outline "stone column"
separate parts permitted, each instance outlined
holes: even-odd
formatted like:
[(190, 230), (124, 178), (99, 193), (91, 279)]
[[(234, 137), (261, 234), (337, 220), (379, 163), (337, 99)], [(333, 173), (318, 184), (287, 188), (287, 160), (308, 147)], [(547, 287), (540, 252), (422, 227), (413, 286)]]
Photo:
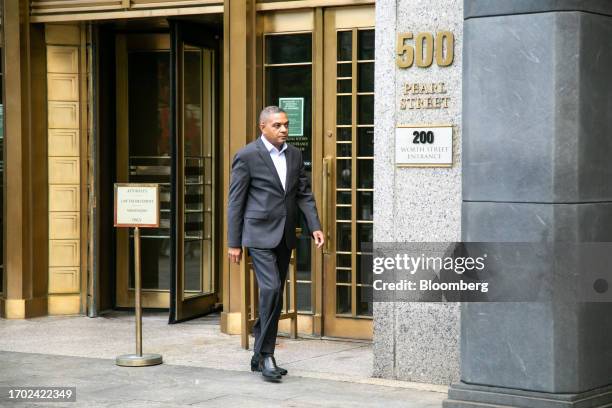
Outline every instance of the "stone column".
[(28, 1), (3, 1), (4, 71), (4, 107), (5, 111), (4, 168), (5, 174), (3, 190), (4, 198), (4, 278), (3, 293), (0, 297), (0, 316), (10, 318), (28, 318), (47, 314), (48, 255), (47, 168), (47, 150), (46, 85), (44, 31), (42, 26), (29, 23)]
[[(612, 68), (612, 1), (543, 0), (465, 0), (464, 109), (462, 238), (466, 241), (581, 242), (612, 241)], [(461, 346), (461, 382), (452, 386), (445, 407), (602, 407), (612, 401), (612, 303), (543, 302), (539, 303), (466, 303), (462, 309)], [(585, 271), (575, 271), (584, 277)]]
[[(374, 242), (450, 242), (459, 240), (461, 224), (461, 114), (462, 14), (463, 2), (459, 0), (376, 0), (375, 116), (374, 211)], [(374, 305), (374, 376), (429, 383), (448, 384), (459, 379), (459, 305), (455, 303), (376, 303)], [(453, 166), (449, 168), (401, 168), (395, 166), (395, 128), (402, 125), (431, 125), (452, 124), (454, 129), (454, 149)], [(396, 63), (397, 34), (409, 32), (415, 37), (420, 33), (436, 33), (451, 30), (455, 38), (453, 65), (441, 67), (434, 62), (428, 67), (399, 68)], [(405, 83), (431, 84), (445, 83), (445, 95), (405, 95)], [(411, 97), (426, 101), (428, 96), (449, 97), (448, 107), (434, 108), (422, 105), (418, 108), (410, 108), (402, 100)]]

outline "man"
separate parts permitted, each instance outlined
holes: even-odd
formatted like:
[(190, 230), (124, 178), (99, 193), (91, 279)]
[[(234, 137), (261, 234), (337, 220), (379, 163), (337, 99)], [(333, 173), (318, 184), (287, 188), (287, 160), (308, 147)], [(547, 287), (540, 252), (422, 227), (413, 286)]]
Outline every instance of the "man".
[(301, 209), (318, 248), (322, 247), (324, 240), (315, 203), (305, 171), (300, 150), (286, 143), (288, 135), (289, 122), (286, 113), (276, 106), (269, 106), (261, 111), (259, 125), (262, 135), (239, 151), (233, 159), (228, 206), (228, 255), (231, 262), (240, 263), (242, 247), (246, 247), (252, 259), (259, 288), (259, 315), (252, 329), (255, 337), (254, 353), (251, 363), (251, 371), (261, 371), (264, 380), (279, 381), (288, 371), (276, 365), (274, 354), (279, 318), (282, 307), (284, 286), (292, 249), (296, 246), (295, 229), (298, 215), (297, 208)]

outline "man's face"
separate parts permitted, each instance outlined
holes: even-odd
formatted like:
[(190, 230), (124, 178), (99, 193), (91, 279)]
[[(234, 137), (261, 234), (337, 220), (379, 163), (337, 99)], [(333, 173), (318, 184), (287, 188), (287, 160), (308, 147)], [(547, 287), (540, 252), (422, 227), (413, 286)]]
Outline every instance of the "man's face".
[(274, 114), (270, 114), (265, 122), (260, 123), (259, 127), (262, 133), (267, 139), (271, 143), (277, 147), (279, 147), (287, 141), (289, 122), (286, 113), (276, 113)]

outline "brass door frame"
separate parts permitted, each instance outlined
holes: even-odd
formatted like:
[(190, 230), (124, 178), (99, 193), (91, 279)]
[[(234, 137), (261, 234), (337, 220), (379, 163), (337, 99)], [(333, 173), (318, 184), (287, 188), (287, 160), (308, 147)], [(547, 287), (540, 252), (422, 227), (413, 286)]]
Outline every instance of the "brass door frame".
[[(129, 49), (170, 51), (170, 39), (169, 34), (116, 34), (116, 121), (117, 125), (116, 152), (117, 156), (116, 165), (117, 182), (126, 184), (129, 180), (129, 134), (128, 117), (129, 113), (128, 90), (128, 79), (127, 58)], [(134, 290), (129, 288), (129, 228), (117, 228), (116, 233), (116, 267), (117, 275), (115, 287), (117, 307), (134, 307)], [(168, 308), (170, 304), (169, 290), (162, 290), (142, 289), (142, 306), (146, 308)]]
[[(328, 194), (323, 200), (327, 205), (328, 250), (325, 256), (324, 267), (323, 296), (325, 300), (323, 322), (323, 330), (325, 335), (331, 337), (347, 337), (366, 340), (371, 340), (373, 331), (373, 318), (356, 316), (356, 270), (352, 271), (352, 316), (343, 317), (336, 314), (336, 257), (335, 248), (337, 236), (336, 231), (336, 209), (334, 204), (336, 200), (335, 194), (331, 194), (337, 185), (335, 160), (336, 154), (336, 139), (337, 47), (337, 30), (364, 28), (374, 28), (374, 8), (369, 6), (361, 7), (331, 8), (324, 11), (325, 70), (324, 87), (325, 91), (324, 112), (324, 127), (325, 131), (324, 154), (326, 158), (330, 158), (330, 175), (326, 182), (330, 186)], [(356, 140), (357, 116), (356, 98), (353, 98), (352, 109), (352, 128), (353, 140)], [(352, 235), (351, 244), (352, 264), (355, 269), (358, 237)], [(351, 199), (352, 224), (356, 223), (357, 206), (355, 187)], [(356, 78), (357, 58), (353, 54), (353, 78)], [(352, 94), (356, 94), (357, 86), (357, 80), (352, 80)], [(356, 172), (352, 171), (352, 186), (356, 186)], [(353, 45), (356, 41), (356, 30), (353, 30)], [(353, 166), (356, 166), (356, 158), (353, 152)]]

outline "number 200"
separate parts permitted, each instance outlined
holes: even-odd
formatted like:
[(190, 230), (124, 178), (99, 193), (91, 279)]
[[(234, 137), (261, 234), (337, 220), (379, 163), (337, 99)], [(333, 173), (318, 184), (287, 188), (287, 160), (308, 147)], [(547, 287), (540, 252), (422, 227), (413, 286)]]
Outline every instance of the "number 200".
[[(453, 63), (454, 57), (454, 34), (449, 31), (443, 31), (436, 34), (435, 43), (435, 48), (433, 34), (428, 32), (418, 33), (415, 38), (415, 42), (414, 46), (406, 43), (406, 40), (413, 40), (413, 33), (410, 32), (398, 34), (397, 43), (397, 65), (401, 68), (408, 68), (412, 66), (416, 60), (416, 66), (424, 68), (431, 66), (433, 62), (434, 51), (435, 49), (436, 64), (441, 67), (449, 66)], [(446, 55), (443, 53), (446, 48)]]
[(434, 132), (430, 131), (424, 131), (418, 132), (420, 131), (414, 131), (413, 134), (414, 138), (413, 140), (413, 144), (432, 144), (434, 141)]

